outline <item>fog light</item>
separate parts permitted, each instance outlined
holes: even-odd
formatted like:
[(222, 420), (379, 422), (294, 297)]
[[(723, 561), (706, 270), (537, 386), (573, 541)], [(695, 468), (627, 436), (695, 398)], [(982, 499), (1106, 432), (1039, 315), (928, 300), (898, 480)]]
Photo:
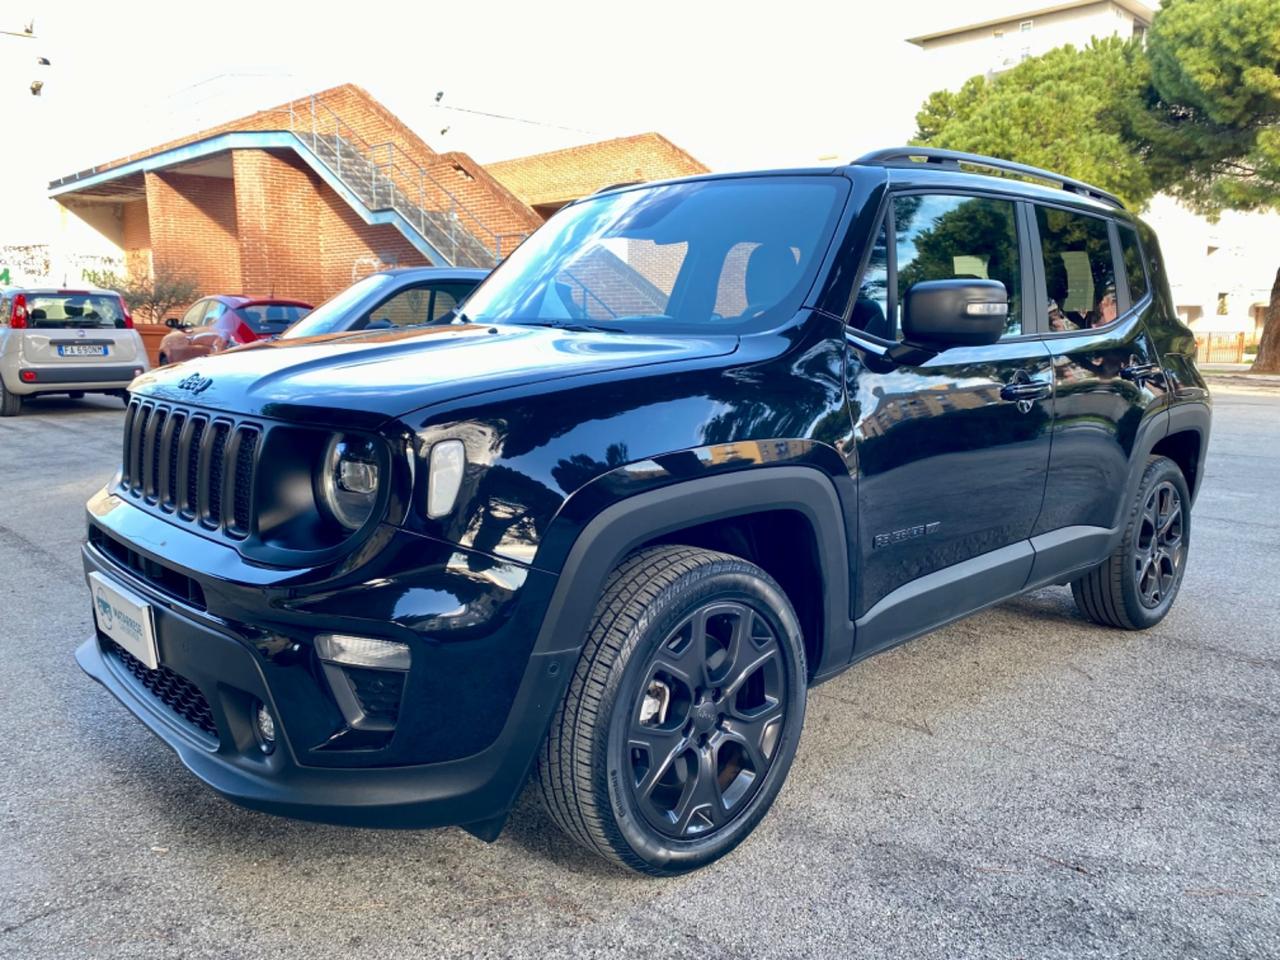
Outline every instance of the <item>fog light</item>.
[(256, 725), (260, 749), (265, 753), (270, 753), (274, 750), (276, 738), (275, 722), (271, 713), (264, 703), (259, 703), (256, 712)]
[(23, 370), (20, 374), (21, 380), (28, 383), (37, 381), (37, 375), (36, 371), (30, 370)]
[(412, 660), (409, 645), (399, 642), (339, 634), (320, 634), (315, 637), (316, 650), (322, 660), (347, 666), (386, 670), (407, 671)]

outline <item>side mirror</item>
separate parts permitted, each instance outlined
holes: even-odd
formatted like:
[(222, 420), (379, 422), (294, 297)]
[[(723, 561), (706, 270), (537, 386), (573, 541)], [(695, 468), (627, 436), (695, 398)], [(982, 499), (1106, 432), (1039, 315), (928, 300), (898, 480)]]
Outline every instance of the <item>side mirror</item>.
[(176, 330), (184, 329), (182, 327), (181, 321), (177, 318), (170, 317), (164, 321), (166, 327)]
[(998, 281), (988, 280), (950, 279), (915, 283), (906, 292), (903, 311), (903, 339), (908, 344), (939, 349), (955, 346), (977, 346), (995, 343), (1004, 332), (1008, 313), (1008, 300), (1004, 285)]

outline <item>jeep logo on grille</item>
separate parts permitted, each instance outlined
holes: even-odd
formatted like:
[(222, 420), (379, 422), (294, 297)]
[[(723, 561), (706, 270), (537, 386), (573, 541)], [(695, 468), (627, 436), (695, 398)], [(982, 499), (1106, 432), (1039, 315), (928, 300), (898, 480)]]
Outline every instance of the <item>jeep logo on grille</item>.
[(177, 388), (189, 391), (193, 394), (197, 395), (209, 388), (212, 384), (212, 378), (204, 377), (194, 373), (177, 383)]

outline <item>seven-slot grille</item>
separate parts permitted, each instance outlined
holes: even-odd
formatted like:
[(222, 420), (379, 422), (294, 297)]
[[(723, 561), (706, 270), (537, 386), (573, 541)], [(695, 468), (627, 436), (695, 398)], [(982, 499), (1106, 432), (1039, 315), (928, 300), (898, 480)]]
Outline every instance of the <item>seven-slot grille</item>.
[(261, 428), (223, 416), (145, 400), (133, 400), (126, 414), (123, 447), (122, 486), (130, 495), (180, 517), (239, 539), (248, 535), (252, 527), (254, 487)]

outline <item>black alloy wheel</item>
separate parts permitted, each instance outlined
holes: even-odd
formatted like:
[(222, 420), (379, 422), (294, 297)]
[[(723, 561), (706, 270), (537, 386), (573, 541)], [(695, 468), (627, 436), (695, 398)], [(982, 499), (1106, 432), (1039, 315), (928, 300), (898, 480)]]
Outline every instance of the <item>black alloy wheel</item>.
[(626, 746), (632, 794), (647, 821), (662, 834), (676, 838), (694, 837), (727, 824), (754, 796), (773, 761), (786, 712), (786, 692), (779, 639), (768, 621), (751, 607), (741, 602), (710, 601), (686, 617), (664, 640), (649, 662), (647, 677), (633, 703)]
[(687, 546), (657, 546), (632, 553), (610, 575), (594, 613), (583, 650), (538, 760), (538, 779), (545, 804), (554, 822), (582, 845), (624, 867), (656, 875), (672, 875), (699, 868), (729, 853), (751, 833), (777, 797), (797, 751), (806, 706), (808, 677), (804, 641), (799, 622), (785, 593), (765, 571), (740, 557)]
[(1145, 503), (1140, 523), (1134, 558), (1134, 573), (1136, 588), (1144, 606), (1150, 609), (1158, 608), (1163, 598), (1169, 595), (1178, 581), (1183, 562), (1183, 507), (1181, 494), (1171, 481), (1164, 481), (1152, 490)]
[(1086, 617), (1102, 625), (1126, 629), (1146, 629), (1161, 621), (1172, 607), (1186, 571), (1191, 531), (1191, 496), (1184, 476), (1177, 464), (1164, 456), (1149, 457), (1130, 508), (1119, 545), (1104, 562), (1071, 583), (1075, 604)]

